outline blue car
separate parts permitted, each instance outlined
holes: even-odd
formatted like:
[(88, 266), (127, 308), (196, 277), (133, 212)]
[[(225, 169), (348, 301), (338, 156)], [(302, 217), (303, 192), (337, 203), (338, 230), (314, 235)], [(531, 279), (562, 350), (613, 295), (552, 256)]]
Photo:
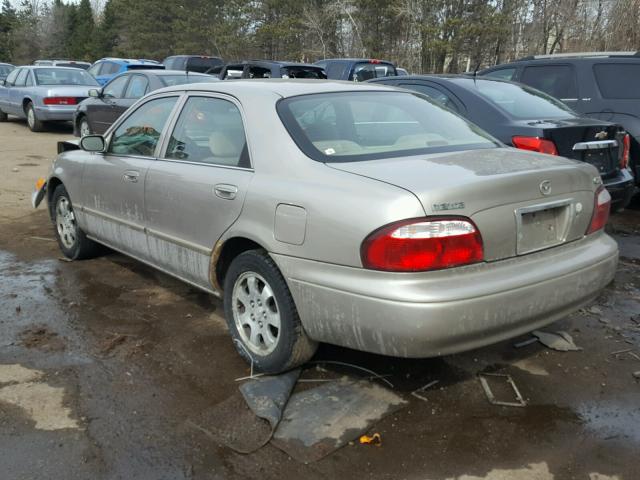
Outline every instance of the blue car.
[(100, 85), (104, 85), (117, 75), (130, 70), (139, 69), (151, 70), (152, 69), (165, 69), (165, 66), (156, 61), (143, 59), (104, 58), (95, 62), (87, 71), (97, 80)]

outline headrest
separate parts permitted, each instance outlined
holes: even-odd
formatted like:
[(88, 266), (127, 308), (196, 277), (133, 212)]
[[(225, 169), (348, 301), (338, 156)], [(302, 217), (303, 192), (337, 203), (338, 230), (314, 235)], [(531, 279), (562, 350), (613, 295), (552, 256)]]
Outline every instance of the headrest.
[(230, 138), (230, 136), (219, 131), (217, 131), (212, 133), (209, 139), (209, 147), (214, 157), (232, 157), (239, 158), (243, 145), (239, 142), (233, 142)]

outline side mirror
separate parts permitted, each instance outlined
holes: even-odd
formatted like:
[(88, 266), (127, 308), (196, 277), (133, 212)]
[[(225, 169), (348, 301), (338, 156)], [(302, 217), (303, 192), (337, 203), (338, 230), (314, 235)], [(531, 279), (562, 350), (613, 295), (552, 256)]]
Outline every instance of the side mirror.
[(80, 141), (80, 146), (84, 151), (91, 152), (103, 152), (105, 149), (105, 140), (103, 136), (99, 135), (88, 135), (83, 137)]
[(95, 89), (89, 89), (88, 93), (89, 97), (94, 98), (100, 98), (102, 94), (101, 95), (101, 90)]

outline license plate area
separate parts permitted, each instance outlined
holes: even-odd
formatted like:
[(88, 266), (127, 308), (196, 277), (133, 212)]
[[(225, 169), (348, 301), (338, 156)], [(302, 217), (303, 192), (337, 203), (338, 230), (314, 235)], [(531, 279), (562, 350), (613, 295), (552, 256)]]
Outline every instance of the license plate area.
[(517, 243), (516, 250), (517, 256), (548, 248), (561, 244), (566, 241), (572, 216), (572, 201), (569, 199), (545, 203), (521, 208), (516, 210), (517, 234)]

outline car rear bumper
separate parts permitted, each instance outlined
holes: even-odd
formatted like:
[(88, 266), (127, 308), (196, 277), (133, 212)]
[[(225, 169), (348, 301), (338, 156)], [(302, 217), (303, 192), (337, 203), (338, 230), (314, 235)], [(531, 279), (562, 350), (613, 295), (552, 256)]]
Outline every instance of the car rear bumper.
[(631, 173), (628, 169), (622, 169), (615, 178), (603, 180), (603, 183), (609, 192), (612, 198), (612, 203), (611, 208), (614, 210), (625, 208), (629, 203), (636, 192), (636, 188), (634, 179)]
[(477, 348), (528, 332), (568, 315), (593, 299), (614, 277), (618, 259), (617, 243), (605, 233), (598, 233), (566, 245), (516, 258), (447, 270), (414, 274), (390, 273), (334, 265), (278, 255), (272, 255), (287, 280), (305, 330), (315, 340), (381, 354), (403, 357), (431, 357)]
[(39, 106), (35, 108), (37, 115), (39, 120), (44, 121), (69, 121), (73, 120), (74, 113), (77, 105), (70, 105), (68, 106)]

